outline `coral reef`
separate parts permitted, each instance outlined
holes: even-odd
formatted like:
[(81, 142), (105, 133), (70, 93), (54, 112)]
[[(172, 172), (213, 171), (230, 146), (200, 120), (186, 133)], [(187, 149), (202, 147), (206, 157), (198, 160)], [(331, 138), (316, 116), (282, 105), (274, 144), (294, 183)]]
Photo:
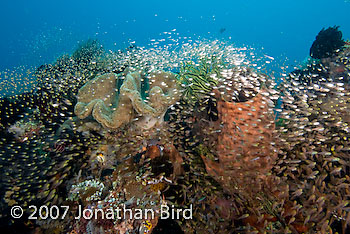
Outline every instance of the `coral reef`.
[[(349, 83), (349, 73), (347, 72), (349, 68), (349, 60), (347, 59), (350, 54), (349, 48), (345, 48), (336, 55), (331, 56), (320, 60), (311, 60), (309, 64), (305, 67), (293, 71), (287, 78), (289, 77), (292, 79), (299, 79), (300, 83), (307, 86), (317, 82), (323, 82), (326, 80), (329, 82), (340, 81), (338, 82)], [(311, 88), (310, 92), (314, 92)]]
[[(350, 110), (348, 88), (343, 89), (343, 84), (332, 82), (323, 82), (316, 85), (317, 94), (306, 96), (303, 89), (299, 89), (299, 93), (294, 93), (294, 97), (285, 95), (285, 111), (281, 112), (286, 120), (285, 125), (279, 129), (282, 133), (281, 138), (285, 144), (281, 149), (283, 153), (278, 161), (278, 165), (274, 169), (277, 175), (284, 175), (285, 183), (289, 184), (289, 188), (291, 196), (290, 199), (302, 204), (300, 210), (305, 216), (305, 223), (314, 224), (313, 229), (320, 232), (328, 232), (332, 229), (336, 223), (341, 223), (344, 234), (350, 216), (347, 211), (348, 207), (347, 197), (349, 193), (347, 189), (348, 179), (346, 175), (349, 161), (348, 154), (348, 146), (349, 120), (345, 113)], [(294, 83), (287, 83), (286, 86), (290, 84), (292, 90), (294, 86), (303, 87), (293, 79)]]
[(141, 83), (143, 79), (140, 74), (137, 72), (127, 74), (125, 79), (120, 88), (119, 94), (117, 97), (117, 77), (111, 73), (100, 76), (90, 81), (81, 88), (78, 93), (78, 102), (75, 107), (75, 113), (79, 118), (83, 119), (92, 114), (95, 120), (102, 124), (106, 128), (116, 129), (125, 125), (138, 116), (140, 117), (136, 124), (141, 127), (147, 129), (152, 127), (159, 122), (162, 122), (165, 112), (169, 106), (175, 103), (178, 99), (179, 94), (176, 86), (175, 75), (171, 73), (163, 72), (151, 72), (150, 79), (149, 101), (143, 100), (141, 94)]
[[(0, 205), (1, 211), (0, 222), (2, 227), (7, 227), (6, 225), (13, 223), (9, 228), (8, 232), (16, 232), (11, 229), (25, 229), (19, 233), (27, 233), (36, 226), (41, 224), (38, 219), (38, 224), (27, 220), (30, 211), (25, 211), (24, 220), (11, 220), (10, 215), (10, 209), (12, 205), (20, 205), (24, 207), (31, 205), (57, 205), (62, 203), (67, 192), (66, 187), (68, 182), (81, 168), (85, 159), (84, 152), (92, 142), (99, 138), (91, 135), (89, 139), (84, 139), (80, 133), (73, 128), (56, 132), (60, 125), (73, 115), (73, 109), (75, 101), (75, 94), (82, 82), (88, 80), (92, 75), (87, 67), (92, 64), (78, 64), (68, 56), (64, 56), (52, 64), (43, 65), (32, 72), (36, 79), (34, 87), (30, 92), (6, 97), (0, 100), (0, 130), (1, 134), (0, 147), (0, 166), (2, 182), (0, 186), (3, 199)], [(42, 228), (53, 230), (59, 230), (67, 220), (62, 220), (59, 228), (48, 227), (58, 222), (52, 222)]]
[[(85, 204), (84, 208), (90, 210), (93, 214), (98, 209), (102, 210), (106, 213), (113, 208), (113, 213), (118, 209), (121, 211), (116, 214), (115, 219), (108, 219), (101, 216), (93, 219), (86, 219), (84, 216), (75, 222), (73, 230), (77, 233), (85, 233), (94, 230), (92, 233), (129, 233), (136, 230), (142, 230), (142, 233), (151, 233), (152, 229), (156, 226), (159, 216), (160, 203), (162, 205), (162, 200), (158, 192), (153, 190), (151, 185), (150, 185), (142, 179), (143, 177), (132, 171), (126, 170), (122, 167), (118, 167), (113, 174), (108, 177), (108, 180), (113, 182), (104, 198), (100, 197), (96, 200), (96, 193), (100, 193), (104, 187), (97, 181), (85, 181), (76, 186), (73, 186), (71, 192), (72, 196), (89, 201), (95, 201), (96, 203)], [(144, 217), (144, 214), (140, 215), (139, 211), (144, 211), (145, 209), (149, 209), (149, 215)], [(76, 193), (75, 189), (82, 188), (85, 192)], [(130, 209), (134, 213), (124, 212), (124, 209)], [(84, 189), (84, 185), (88, 185), (88, 187)], [(137, 214), (142, 218), (138, 218)], [(89, 192), (92, 188), (93, 190)]]
[[(345, 47), (329, 57), (311, 61), (302, 69), (288, 75), (277, 85), (274, 78), (260, 73), (261, 66), (252, 61), (245, 61), (247, 48), (237, 48), (218, 41), (186, 43), (178, 51), (167, 46), (151, 48), (132, 47), (116, 52), (105, 52), (97, 42), (89, 41), (72, 55), (59, 58), (56, 62), (37, 69), (38, 86), (33, 92), (4, 98), (0, 102), (0, 196), (0, 226), (8, 228), (3, 232), (34, 233), (287, 233), (348, 233), (350, 220), (349, 209), (349, 123), (350, 93), (349, 83), (349, 48)], [(21, 219), (12, 219), (9, 212), (14, 204), (24, 207), (31, 205), (70, 206), (65, 219), (28, 220), (28, 209)], [(193, 218), (160, 219), (159, 209), (161, 205), (192, 209)], [(153, 212), (155, 217), (136, 217), (122, 212), (120, 218), (106, 218), (102, 213), (114, 216), (116, 208), (129, 208)], [(76, 219), (79, 209), (85, 209), (84, 215)], [(178, 71), (178, 74), (164, 71)]]

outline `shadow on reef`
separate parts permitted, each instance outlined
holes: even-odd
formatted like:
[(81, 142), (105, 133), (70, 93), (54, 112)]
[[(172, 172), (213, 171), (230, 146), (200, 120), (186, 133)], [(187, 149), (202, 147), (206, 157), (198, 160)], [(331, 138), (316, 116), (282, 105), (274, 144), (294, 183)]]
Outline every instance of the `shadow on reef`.
[(184, 233), (178, 223), (173, 220), (169, 219), (164, 219), (166, 220), (160, 220), (157, 225), (155, 229), (154, 229), (152, 233), (155, 234), (182, 234)]

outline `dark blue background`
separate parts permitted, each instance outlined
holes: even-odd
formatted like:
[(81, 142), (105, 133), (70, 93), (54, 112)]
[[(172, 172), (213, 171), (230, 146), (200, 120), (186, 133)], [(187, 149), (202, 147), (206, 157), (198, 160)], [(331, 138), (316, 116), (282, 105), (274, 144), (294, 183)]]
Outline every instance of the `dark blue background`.
[[(37, 65), (47, 62), (51, 62), (63, 53), (71, 53), (79, 41), (89, 38), (99, 38), (108, 49), (116, 50), (128, 46), (130, 41), (136, 41), (137, 45), (146, 46), (152, 38), (165, 38), (160, 33), (174, 29), (182, 36), (200, 36), (204, 38), (230, 39), (238, 45), (246, 45), (264, 49), (264, 53), (279, 59), (278, 64), (293, 64), (302, 60), (307, 56), (312, 42), (319, 31), (324, 27), (339, 25), (345, 39), (350, 37), (350, 22), (348, 16), (350, 9), (350, 4), (342, 0), (250, 0), (218, 0), (214, 1), (194, 0), (163, 1), (159, 0), (115, 1), (68, 0), (55, 1), (31, 0), (3, 0), (0, 4), (0, 18), (1, 34), (0, 53), (1, 59), (0, 70), (21, 65)], [(225, 32), (219, 33), (220, 28), (226, 28)]]

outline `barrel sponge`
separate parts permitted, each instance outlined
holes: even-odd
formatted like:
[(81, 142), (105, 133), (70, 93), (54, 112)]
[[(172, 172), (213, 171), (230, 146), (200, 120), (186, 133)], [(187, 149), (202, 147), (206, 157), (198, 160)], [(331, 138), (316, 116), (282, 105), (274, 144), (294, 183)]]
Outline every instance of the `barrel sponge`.
[(141, 95), (141, 86), (145, 79), (139, 72), (128, 73), (121, 87), (118, 96), (117, 84), (118, 78), (114, 73), (109, 73), (99, 76), (85, 84), (79, 91), (77, 96), (78, 100), (74, 111), (78, 118), (84, 119), (91, 115), (98, 122), (105, 128), (116, 129), (131, 122), (136, 117), (138, 117), (138, 126), (145, 128), (149, 128), (161, 121), (164, 114), (169, 106), (175, 103), (180, 98), (174, 73), (159, 71), (150, 73), (149, 96), (148, 100), (144, 100)]
[(232, 189), (232, 182), (254, 185), (257, 189), (263, 180), (265, 180), (277, 158), (277, 150), (275, 146), (276, 138), (273, 112), (270, 106), (271, 99), (259, 93), (255, 97), (245, 102), (229, 102), (218, 99), (217, 104), (220, 127), (220, 132), (218, 136), (215, 150), (218, 157), (216, 161), (213, 161), (202, 154), (202, 158), (205, 164), (207, 172), (225, 188), (229, 191)]

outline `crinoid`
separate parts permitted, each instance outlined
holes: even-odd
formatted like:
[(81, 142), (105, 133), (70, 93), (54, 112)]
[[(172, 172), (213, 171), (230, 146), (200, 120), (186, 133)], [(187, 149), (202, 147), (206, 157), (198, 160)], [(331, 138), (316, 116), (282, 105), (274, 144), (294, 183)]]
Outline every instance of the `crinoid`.
[(210, 92), (218, 83), (218, 79), (221, 75), (220, 74), (220, 70), (224, 67), (224, 63), (214, 56), (209, 57), (211, 58), (202, 58), (198, 64), (192, 61), (188, 62), (184, 62), (184, 64), (181, 68), (177, 78), (181, 85), (185, 88), (184, 97), (190, 104), (193, 104), (206, 94)]

